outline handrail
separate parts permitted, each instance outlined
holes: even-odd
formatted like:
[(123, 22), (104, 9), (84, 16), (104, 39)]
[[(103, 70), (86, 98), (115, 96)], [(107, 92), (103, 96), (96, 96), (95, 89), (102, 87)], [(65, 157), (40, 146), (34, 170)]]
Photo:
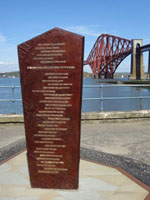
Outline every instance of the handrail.
[[(140, 110), (142, 110), (142, 99), (150, 99), (150, 96), (142, 96), (141, 93), (141, 88), (144, 87), (150, 87), (150, 84), (131, 84), (133, 85), (127, 84), (117, 84), (119, 85), (113, 84), (104, 84), (102, 83), (98, 85), (84, 85), (83, 88), (100, 88), (100, 97), (86, 97), (88, 98), (83, 97), (83, 100), (100, 100), (100, 111), (102, 111), (104, 110), (104, 106), (103, 105), (105, 100), (113, 100), (130, 99), (139, 99), (140, 101)], [(139, 96), (135, 96), (115, 97), (104, 97), (103, 92), (103, 88), (105, 87), (139, 87)], [(14, 92), (15, 88), (21, 88), (20, 86), (16, 86), (12, 85), (13, 86), (0, 86), (0, 90), (2, 88), (11, 88), (11, 98), (9, 99), (0, 99), (0, 102), (11, 102), (12, 104), (12, 113), (14, 114), (16, 113), (15, 106), (15, 102), (18, 102), (23, 100), (19, 98), (15, 98), (15, 94)]]
[[(113, 84), (102, 84), (102, 83), (98, 85), (84, 85), (83, 88), (100, 88), (100, 97), (96, 98), (89, 97), (87, 98), (83, 98), (83, 100), (100, 100), (100, 111), (103, 111), (104, 109), (103, 103), (104, 105), (104, 100), (114, 100), (129, 99), (139, 99), (140, 101), (140, 110), (142, 110), (142, 99), (150, 99), (150, 96), (142, 96), (141, 93), (141, 88), (144, 87), (150, 87), (150, 84), (117, 84), (119, 85)], [(104, 97), (103, 94), (103, 88), (106, 87), (139, 87), (139, 96), (131, 97), (132, 96), (124, 97)]]
[(16, 99), (15, 96), (15, 88), (21, 88), (21, 86), (17, 86), (14, 85), (10, 86), (0, 86), (0, 90), (2, 88), (11, 88), (11, 98), (9, 99), (0, 99), (0, 102), (11, 102), (12, 108), (11, 112), (12, 114), (16, 114), (15, 103), (15, 102), (22, 101), (22, 99)]
[(98, 88), (102, 86), (100, 85), (103, 85), (103, 87), (150, 87), (150, 84), (101, 84), (97, 85), (84, 85), (83, 88), (93, 88), (91, 87), (95, 88), (94, 87)]

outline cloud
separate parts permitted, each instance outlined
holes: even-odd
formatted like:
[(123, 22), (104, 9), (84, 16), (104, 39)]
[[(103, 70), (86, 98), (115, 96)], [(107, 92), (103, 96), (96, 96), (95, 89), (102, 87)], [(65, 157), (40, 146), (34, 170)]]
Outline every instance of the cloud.
[(2, 43), (6, 41), (6, 40), (5, 36), (0, 33), (0, 43)]
[(99, 26), (100, 28), (100, 25), (90, 25), (86, 26), (80, 25), (76, 25), (78, 26), (70, 26), (66, 28), (67, 30), (81, 34), (87, 35), (90, 36), (97, 37), (102, 33), (96, 30)]
[(8, 62), (0, 61), (0, 73), (7, 72), (18, 71), (19, 70), (18, 63), (12, 62)]
[(6, 62), (0, 61), (0, 66), (13, 66), (18, 64), (16, 63), (10, 62)]

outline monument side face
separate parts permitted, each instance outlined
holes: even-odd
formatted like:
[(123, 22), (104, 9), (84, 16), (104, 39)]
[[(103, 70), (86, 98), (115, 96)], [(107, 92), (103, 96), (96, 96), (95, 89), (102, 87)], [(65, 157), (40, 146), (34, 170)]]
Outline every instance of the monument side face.
[(18, 50), (22, 92), (23, 106), (25, 127), (27, 146), (27, 154), (30, 178), (31, 186), (37, 188), (75, 189), (78, 189), (79, 164), (80, 152), (80, 132), (81, 110), (82, 82), (83, 59), (84, 41), (84, 37), (58, 28), (55, 28), (28, 41), (19, 45)]

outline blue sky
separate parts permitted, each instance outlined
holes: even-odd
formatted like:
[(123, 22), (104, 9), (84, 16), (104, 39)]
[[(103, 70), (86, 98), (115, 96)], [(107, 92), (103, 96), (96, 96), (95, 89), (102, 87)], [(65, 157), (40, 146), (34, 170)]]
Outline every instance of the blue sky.
[[(85, 60), (88, 55), (98, 36), (103, 33), (107, 33), (130, 39), (136, 38), (143, 39), (144, 44), (150, 43), (150, 0), (77, 0), (0, 0), (0, 72), (13, 71), (19, 70), (18, 66), (17, 45), (55, 27), (59, 27), (85, 36), (85, 52), (84, 54)], [(130, 58), (128, 58), (119, 66), (118, 71), (130, 71)], [(144, 65), (147, 66), (147, 56), (145, 56)], [(90, 69), (86, 68), (86, 72)]]

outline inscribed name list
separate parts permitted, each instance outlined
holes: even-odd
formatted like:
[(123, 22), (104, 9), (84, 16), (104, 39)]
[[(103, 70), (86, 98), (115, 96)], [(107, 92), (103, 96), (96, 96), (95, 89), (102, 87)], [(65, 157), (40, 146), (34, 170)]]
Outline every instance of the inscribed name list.
[(82, 79), (83, 59), (83, 51), (84, 39), (82, 36), (57, 28), (55, 28), (18, 46), (19, 62), (21, 76), (21, 80), (23, 103), (25, 127), (27, 146), (27, 154), (31, 185), (32, 187), (47, 188), (74, 189), (78, 188), (79, 164), (80, 131), (81, 107)]

